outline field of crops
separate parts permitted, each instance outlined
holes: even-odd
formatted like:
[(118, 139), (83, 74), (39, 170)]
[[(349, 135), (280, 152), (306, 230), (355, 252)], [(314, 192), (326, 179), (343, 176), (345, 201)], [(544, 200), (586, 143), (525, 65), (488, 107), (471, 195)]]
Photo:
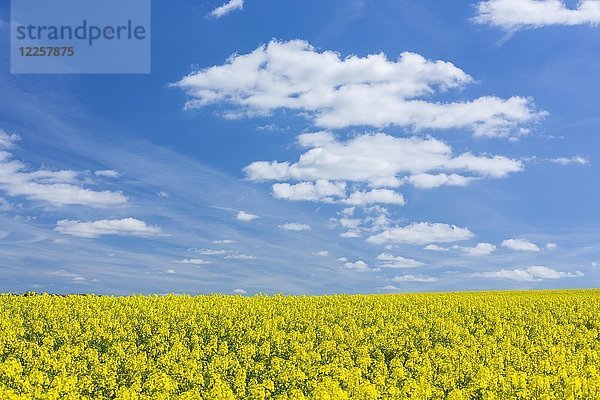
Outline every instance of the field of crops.
[(133, 296), (127, 297), (34, 295), (30, 296), (0, 295), (0, 399), (140, 399), (403, 399), (600, 399), (600, 290), (508, 292), (384, 295), (345, 295), (314, 297), (260, 296)]

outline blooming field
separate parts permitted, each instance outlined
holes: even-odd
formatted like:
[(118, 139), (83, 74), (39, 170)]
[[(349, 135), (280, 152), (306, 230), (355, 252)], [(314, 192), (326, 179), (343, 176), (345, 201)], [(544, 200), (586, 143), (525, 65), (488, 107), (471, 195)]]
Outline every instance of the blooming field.
[(0, 399), (140, 399), (403, 399), (525, 399), (600, 399), (600, 290), (575, 291), (504, 292), (386, 295), (342, 295), (317, 297), (165, 296), (106, 297), (102, 296), (24, 296), (0, 295)]

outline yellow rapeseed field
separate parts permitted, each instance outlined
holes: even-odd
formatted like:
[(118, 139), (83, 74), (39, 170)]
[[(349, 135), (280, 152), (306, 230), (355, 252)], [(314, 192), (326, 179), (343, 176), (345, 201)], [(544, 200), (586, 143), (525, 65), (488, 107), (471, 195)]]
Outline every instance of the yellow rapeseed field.
[(600, 399), (600, 290), (548, 291), (428, 294), (304, 296), (141, 296), (112, 297), (104, 296), (0, 295), (0, 399), (424, 399)]

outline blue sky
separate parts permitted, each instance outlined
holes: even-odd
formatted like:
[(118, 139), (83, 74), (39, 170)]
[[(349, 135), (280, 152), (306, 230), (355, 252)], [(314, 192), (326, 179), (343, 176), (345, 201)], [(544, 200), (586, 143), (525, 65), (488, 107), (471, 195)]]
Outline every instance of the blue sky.
[(600, 83), (596, 68), (600, 61), (597, 1), (559, 3), (498, 0), (484, 2), (352, 1), (330, 2), (233, 1), (226, 9), (221, 1), (181, 1), (152, 3), (152, 73), (136, 75), (18, 75), (9, 73), (9, 10), (4, 3), (0, 13), (0, 163), (0, 291), (126, 293), (277, 293), (304, 294), (538, 288), (597, 287), (600, 276), (600, 190), (598, 183)]

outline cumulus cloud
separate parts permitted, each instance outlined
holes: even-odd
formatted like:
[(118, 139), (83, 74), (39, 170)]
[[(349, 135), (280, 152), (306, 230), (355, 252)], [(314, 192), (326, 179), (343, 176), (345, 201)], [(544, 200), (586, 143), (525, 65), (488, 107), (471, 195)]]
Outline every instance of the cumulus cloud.
[(301, 223), (284, 223), (286, 224), (279, 225), (279, 228), (283, 230), (290, 231), (298, 231), (296, 232), (302, 231), (306, 231), (311, 230), (311, 229), (310, 225)]
[(476, 178), (472, 177), (468, 177), (456, 174), (450, 174), (450, 175), (443, 173), (435, 174), (421, 173), (407, 177), (407, 181), (419, 189), (430, 189), (442, 186), (466, 186)]
[(236, 10), (243, 10), (244, 0), (229, 0), (228, 2), (218, 7), (211, 12), (210, 15), (216, 18), (220, 18)]
[(395, 256), (389, 253), (384, 252), (377, 256), (377, 260), (383, 261), (383, 264), (379, 265), (383, 268), (396, 268), (400, 269), (407, 268), (415, 268), (424, 266), (426, 264), (417, 260), (412, 259), (399, 256)]
[(347, 199), (343, 200), (344, 204), (356, 206), (362, 206), (376, 203), (381, 204), (385, 204), (404, 205), (406, 202), (402, 194), (396, 192), (388, 189), (374, 189), (370, 191), (357, 191), (350, 194)]
[(327, 128), (340, 128), (365, 125), (379, 127), (394, 125), (418, 129), (469, 129), (477, 136), (518, 136), (527, 133), (526, 126), (544, 116), (543, 112), (536, 111), (531, 99), (517, 96), (508, 99), (486, 96), (463, 102), (444, 102), (431, 100), (435, 95), (453, 89), (459, 89), (474, 81), (469, 75), (449, 62), (428, 60), (416, 53), (404, 52), (395, 62), (382, 53), (360, 57), (354, 55), (344, 58), (334, 51), (319, 52), (306, 41), (298, 40), (283, 42), (274, 40), (248, 54), (234, 54), (223, 64), (195, 71), (172, 85), (186, 91), (190, 97), (186, 104), (187, 110), (214, 104), (230, 106), (229, 115), (266, 115), (278, 109), (293, 110), (312, 119), (316, 126)]
[[(343, 182), (330, 182), (323, 179), (319, 179), (314, 182), (301, 182), (296, 184), (282, 183), (273, 184), (273, 195), (275, 198), (295, 201), (320, 201), (328, 203), (334, 202), (336, 198), (341, 198), (345, 197), (346, 184)], [(262, 173), (258, 171), (262, 166), (256, 164), (256, 168), (251, 173), (258, 175), (264, 174), (266, 175), (270, 173), (269, 169), (269, 165), (264, 165), (267, 169)]]
[(600, 23), (600, 0), (581, 0), (576, 8), (570, 9), (562, 0), (489, 0), (480, 2), (477, 6), (477, 15), (473, 18), (474, 22), (494, 26), (509, 31), (521, 28), (537, 28), (554, 25), (586, 25), (595, 26)]
[(404, 274), (406, 275), (395, 276), (392, 280), (392, 281), (397, 282), (418, 282), (425, 283), (434, 282), (438, 281), (438, 278), (426, 275), (420, 275)]
[[(296, 163), (257, 161), (244, 168), (248, 178), (255, 181), (272, 180), (305, 180), (316, 181), (320, 180), (368, 182), (378, 179), (390, 179), (398, 176), (415, 175), (437, 170), (455, 170), (487, 177), (500, 178), (523, 169), (522, 161), (500, 156), (477, 156), (470, 153), (454, 155), (450, 146), (438, 139), (414, 137), (400, 138), (381, 133), (360, 135), (345, 141), (338, 141), (331, 133), (327, 133), (329, 141), (314, 142), (309, 140), (314, 134), (300, 134), (299, 139), (304, 142), (304, 147), (311, 147), (306, 153), (302, 154)], [(426, 177), (415, 177), (415, 181), (424, 181)], [(461, 178), (446, 178), (457, 180)]]
[(503, 241), (501, 245), (512, 250), (518, 251), (522, 251), (539, 252), (540, 248), (535, 244), (528, 241), (524, 239), (508, 239)]
[(271, 161), (256, 161), (244, 168), (247, 178), (254, 181), (299, 181), (299, 183), (277, 183), (273, 185), (273, 194), (276, 198), (292, 200), (322, 201), (330, 203), (338, 202), (350, 205), (364, 205), (374, 203), (383, 203), (401, 205), (405, 202), (401, 194), (388, 189), (356, 190), (345, 198), (347, 182), (352, 182), (356, 185), (377, 186), (395, 186), (408, 182), (420, 188), (431, 188), (443, 185), (463, 186), (478, 178), (501, 178), (524, 169), (522, 161), (501, 156), (477, 155), (466, 153), (455, 155), (449, 145), (439, 139), (414, 137), (400, 138), (381, 133), (360, 135), (344, 141), (336, 139), (333, 134), (326, 132), (299, 134), (298, 141), (301, 146), (308, 149), (295, 163)]
[(369, 268), (368, 264), (361, 260), (359, 260), (355, 262), (347, 262), (343, 264), (343, 268), (353, 270), (359, 272), (364, 272), (376, 270), (376, 269)]
[(233, 293), (236, 294), (246, 294), (247, 292), (246, 290), (239, 288), (237, 288), (233, 290)]
[(430, 244), (424, 247), (425, 250), (442, 252), (449, 251), (450, 249), (446, 247), (444, 247), (434, 244)]
[(13, 205), (7, 200), (1, 197), (0, 198), (0, 212), (3, 211), (8, 211), (12, 209), (13, 207)]
[(488, 243), (478, 243), (476, 246), (472, 247), (463, 247), (462, 250), (464, 253), (470, 256), (484, 256), (489, 255), (495, 251), (496, 250), (496, 246), (492, 244)]
[(257, 215), (253, 214), (243, 211), (239, 211), (236, 216), (237, 219), (245, 222), (249, 222), (259, 218), (261, 218)]
[(520, 281), (537, 281), (549, 279), (571, 278), (585, 276), (581, 271), (576, 271), (575, 273), (558, 271), (554, 269), (543, 266), (532, 266), (524, 269), (519, 268), (510, 270), (502, 269), (496, 271), (482, 272), (472, 274), (471, 277), (489, 278), (506, 279)]
[(61, 233), (86, 238), (94, 238), (103, 235), (110, 235), (131, 236), (146, 237), (160, 235), (162, 234), (161, 230), (157, 227), (146, 224), (145, 222), (134, 218), (126, 218), (115, 220), (102, 220), (90, 222), (86, 222), (67, 220), (62, 220), (58, 221), (54, 230)]
[(349, 230), (340, 234), (340, 237), (345, 238), (357, 238), (361, 236), (360, 231), (361, 230), (356, 229), (353, 229)]
[(368, 238), (367, 242), (380, 245), (385, 244), (406, 244), (423, 245), (435, 243), (444, 243), (460, 241), (471, 239), (474, 235), (470, 230), (452, 225), (441, 223), (418, 222), (402, 227), (397, 227), (386, 229), (382, 232)]
[(6, 151), (14, 146), (19, 139), (19, 135), (9, 134), (0, 129), (0, 188), (9, 196), (22, 196), (30, 200), (43, 201), (56, 206), (73, 205), (84, 205), (94, 207), (103, 207), (126, 203), (128, 198), (119, 192), (105, 191), (98, 191), (83, 187), (78, 172), (69, 170), (61, 170), (55, 171), (44, 169), (32, 170), (23, 163), (12, 159), (12, 154)]
[(320, 257), (328, 257), (329, 254), (328, 251), (318, 251), (314, 253), (316, 255)]
[(16, 142), (20, 141), (20, 136), (16, 134), (11, 134), (0, 128), (0, 149), (10, 149), (14, 147)]
[(548, 250), (555, 250), (557, 248), (557, 244), (555, 243), (547, 243), (545, 247)]

